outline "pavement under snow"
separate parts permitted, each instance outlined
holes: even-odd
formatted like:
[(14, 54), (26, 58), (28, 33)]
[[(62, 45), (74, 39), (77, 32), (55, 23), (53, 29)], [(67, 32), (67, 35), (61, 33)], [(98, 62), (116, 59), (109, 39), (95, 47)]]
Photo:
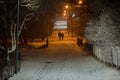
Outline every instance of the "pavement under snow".
[(75, 42), (71, 41), (56, 41), (58, 42), (50, 43), (50, 44), (48, 48), (38, 49), (40, 48), (33, 49), (35, 48), (23, 48), (21, 49), (22, 53), (22, 65), (21, 70), (18, 74), (13, 76), (10, 80), (120, 80), (120, 71), (108, 66), (107, 66), (103, 63), (101, 63), (94, 58), (93, 56), (89, 55), (88, 50), (87, 52), (82, 48), (77, 46)]

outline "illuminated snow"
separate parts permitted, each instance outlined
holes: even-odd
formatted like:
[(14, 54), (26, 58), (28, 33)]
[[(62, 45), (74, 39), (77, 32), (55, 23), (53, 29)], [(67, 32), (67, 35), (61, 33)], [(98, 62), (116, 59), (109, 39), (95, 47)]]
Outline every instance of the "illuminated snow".
[[(81, 48), (76, 45), (75, 42), (71, 41), (69, 41), (69, 43), (66, 41), (58, 41), (55, 43), (50, 43), (49, 47), (44, 49), (35, 49), (23, 48), (22, 51), (23, 58), (22, 63), (22, 68), (20, 72), (16, 75), (13, 77), (9, 79), (12, 80), (120, 80), (120, 72), (117, 70), (111, 67), (106, 66), (105, 64), (101, 63), (91, 56), (85, 54), (87, 53)], [(52, 62), (50, 63), (45, 63), (47, 62)]]

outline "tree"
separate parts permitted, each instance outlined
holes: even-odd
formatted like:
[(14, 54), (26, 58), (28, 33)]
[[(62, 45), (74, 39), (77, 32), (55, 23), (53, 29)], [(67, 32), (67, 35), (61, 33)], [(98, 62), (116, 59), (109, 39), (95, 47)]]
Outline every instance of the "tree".
[[(29, 29), (28, 35), (26, 36), (31, 36), (32, 34), (33, 36), (31, 37), (35, 36), (33, 37), (39, 38), (43, 40), (48, 36), (50, 36), (52, 33), (54, 25), (54, 21), (55, 17), (58, 12), (58, 10), (59, 12), (61, 8), (63, 3), (61, 2), (63, 1), (58, 0), (60, 1), (56, 0), (52, 1), (54, 0), (44, 0), (42, 1), (41, 2), (41, 7), (39, 9), (35, 14), (36, 16), (35, 15), (34, 19), (31, 19), (29, 24), (27, 24), (27, 25)], [(32, 30), (30, 26), (33, 26), (30, 24), (34, 24), (37, 25), (33, 27), (35, 28), (33, 29)], [(30, 32), (33, 32), (34, 30), (34, 34), (34, 35), (33, 34), (33, 33)]]
[(99, 20), (95, 19), (91, 19), (87, 22), (87, 26), (85, 30), (85, 36), (88, 40), (88, 42), (92, 44), (95, 44), (101, 41), (98, 40), (99, 37), (98, 35), (99, 33), (98, 34), (99, 26)]
[(90, 19), (89, 23), (88, 21), (88, 26), (86, 28), (86, 36), (88, 40), (88, 41), (92, 41), (93, 44), (96, 44), (100, 46), (100, 45), (103, 46), (110, 46), (108, 47), (113, 46), (111, 47), (116, 46), (118, 46), (120, 44), (119, 40), (120, 42), (120, 33), (119, 35), (120, 29), (120, 24), (119, 26), (120, 18), (119, 11), (119, 7), (115, 6), (117, 5), (112, 4), (112, 6), (110, 5), (109, 7), (105, 7), (102, 12), (100, 16), (99, 15), (98, 19), (94, 18), (95, 19)]
[[(24, 25), (26, 21), (30, 20), (33, 15), (33, 11), (34, 13), (38, 8), (40, 6), (37, 6), (41, 4), (40, 3), (38, 0), (21, 0), (20, 6), (25, 8), (29, 10), (30, 13), (25, 13), (25, 17), (24, 15), (23, 19), (19, 20), (21, 21), (20, 24), (19, 28), (19, 32), (16, 34), (16, 22), (17, 18), (16, 14), (17, 10), (17, 4), (16, 6), (17, 1), (15, 0), (11, 1), (7, 0), (2, 2), (0, 6), (1, 12), (0, 16), (1, 18), (0, 22), (1, 24), (0, 26), (3, 31), (3, 35), (5, 36), (5, 40), (6, 42), (4, 42), (5, 47), (7, 51), (7, 54), (9, 54), (15, 51), (16, 49), (16, 36), (17, 34), (19, 38), (19, 36)], [(9, 47), (7, 43), (9, 39), (11, 41), (11, 45), (10, 43)], [(7, 37), (8, 36), (10, 37)]]
[(112, 6), (105, 8), (103, 11), (103, 12), (100, 17), (100, 23), (101, 27), (100, 30), (101, 28), (100, 32), (105, 31), (100, 35), (104, 35), (103, 36), (102, 40), (103, 39), (102, 41), (105, 41), (103, 42), (108, 44), (106, 45), (113, 46), (118, 46), (120, 43), (120, 33), (119, 35), (120, 29), (120, 24), (119, 26), (120, 19), (119, 12), (113, 7)]

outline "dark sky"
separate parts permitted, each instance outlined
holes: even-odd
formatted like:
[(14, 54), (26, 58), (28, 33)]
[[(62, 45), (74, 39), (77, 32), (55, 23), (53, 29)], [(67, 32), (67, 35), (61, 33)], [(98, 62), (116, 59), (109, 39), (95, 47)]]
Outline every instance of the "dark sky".
[(61, 0), (41, 0), (41, 3), (40, 12), (44, 13), (54, 11), (52, 12), (60, 11), (62, 9), (63, 3)]

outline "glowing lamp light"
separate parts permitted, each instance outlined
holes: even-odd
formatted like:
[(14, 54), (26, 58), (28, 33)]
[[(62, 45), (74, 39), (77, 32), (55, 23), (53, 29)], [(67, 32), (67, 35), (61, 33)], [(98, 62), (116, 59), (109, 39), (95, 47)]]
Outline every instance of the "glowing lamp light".
[(64, 13), (64, 16), (66, 16), (66, 13)]
[(69, 7), (70, 6), (66, 5), (65, 8), (68, 9)]
[(66, 13), (66, 11), (63, 12)]
[(78, 4), (82, 4), (83, 2), (84, 1), (79, 0)]

